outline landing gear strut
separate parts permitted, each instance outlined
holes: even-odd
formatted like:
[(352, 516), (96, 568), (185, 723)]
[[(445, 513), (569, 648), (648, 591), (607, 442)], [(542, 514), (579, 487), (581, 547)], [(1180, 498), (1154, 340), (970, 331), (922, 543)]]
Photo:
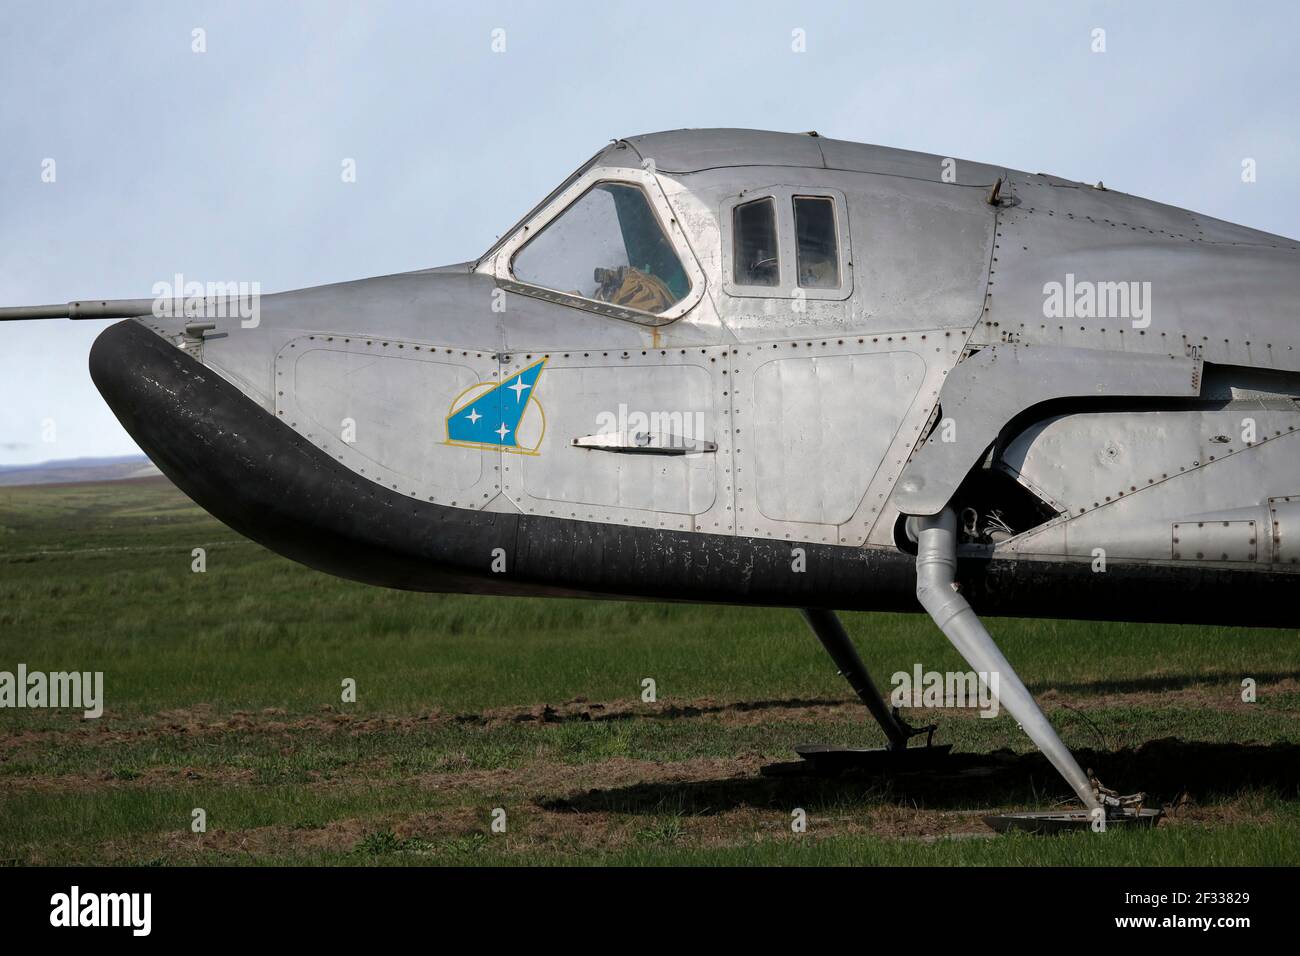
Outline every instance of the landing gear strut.
[(1050, 827), (1063, 829), (1087, 827), (1104, 830), (1106, 823), (1153, 823), (1161, 811), (1142, 809), (1143, 794), (1120, 797), (1084, 771), (1066, 747), (964, 597), (956, 590), (956, 518), (950, 508), (935, 516), (909, 518), (907, 531), (917, 542), (917, 598), (965, 661), (980, 675), (997, 675), (996, 697), (1075, 792), (1085, 807), (1084, 813), (1015, 814), (985, 819), (994, 829), (1026, 829), (1043, 832)]
[(1101, 805), (1085, 773), (1060, 739), (969, 604), (955, 588), (956, 554), (956, 518), (949, 508), (938, 515), (909, 519), (908, 530), (917, 540), (917, 598), (955, 648), (979, 675), (997, 675), (997, 695), (1000, 705), (1005, 707), (1090, 810)]
[[(1143, 794), (1123, 797), (1103, 787), (1090, 773), (1085, 774), (956, 586), (956, 518), (949, 508), (934, 516), (908, 518), (907, 532), (917, 542), (917, 598), (947, 638), (981, 678), (997, 675), (990, 689), (1084, 804), (1084, 811), (1008, 814), (984, 818), (998, 832), (1015, 829), (1043, 832), (1087, 828), (1104, 830), (1108, 825), (1150, 826), (1160, 817), (1162, 811), (1142, 808)], [(764, 773), (796, 773), (810, 766), (815, 772), (863, 769), (879, 771), (932, 769), (943, 764), (951, 746), (932, 746), (934, 727), (913, 728), (887, 706), (834, 611), (806, 608), (801, 611), (812, 630), (887, 737), (885, 748), (842, 748), (814, 745), (795, 747), (806, 764), (780, 764), (764, 769)], [(911, 737), (927, 734), (926, 746), (908, 747)]]

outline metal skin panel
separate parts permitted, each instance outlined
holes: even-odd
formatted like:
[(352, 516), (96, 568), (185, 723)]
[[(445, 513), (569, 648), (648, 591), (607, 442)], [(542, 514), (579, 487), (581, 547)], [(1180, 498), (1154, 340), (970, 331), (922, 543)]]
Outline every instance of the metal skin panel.
[(1259, 533), (1262, 528), (1255, 519), (1175, 522), (1172, 527), (1171, 556), (1173, 560), (1206, 560), (1226, 562), (1254, 562), (1257, 558)]
[[(698, 521), (726, 534), (731, 532), (729, 481), (730, 449), (719, 401), (725, 403), (727, 357), (723, 349), (677, 348), (546, 354), (546, 367), (538, 381), (537, 398), (545, 412), (547, 427), (535, 454), (506, 455), (502, 463), (503, 492), (521, 513), (693, 531)], [(574, 446), (573, 440), (609, 431), (642, 416), (661, 430), (683, 433), (717, 445), (716, 451), (684, 455), (645, 454)], [(502, 380), (540, 356), (515, 354), (503, 357)]]
[(1269, 498), (1268, 503), (1268, 532), (1270, 539), (1272, 560), (1276, 565), (1300, 566), (1300, 494)]
[[(1293, 240), (1243, 228), (1227, 226), (1189, 212), (1119, 193), (1012, 173), (1006, 206), (1000, 213), (996, 259), (990, 281), (989, 306), (972, 342), (1014, 341), (1129, 352), (1192, 354), (1214, 363), (1300, 370), (1300, 351), (1295, 338), (1300, 306), (1300, 246)], [(1048, 301), (1047, 285), (1065, 282), (1068, 276), (1076, 283), (1148, 283), (1149, 314), (1107, 308), (1104, 314), (1057, 314)]]
[[(262, 294), (257, 325), (248, 328), (237, 318), (213, 318), (216, 327), (203, 338), (203, 361), (265, 409), (275, 410), (274, 357), (292, 340), (312, 333), (399, 341), (471, 351), (494, 351), (499, 341), (499, 315), (493, 311), (495, 283), (488, 277), (471, 274), (469, 263), (272, 294)], [(144, 316), (139, 320), (163, 337), (178, 343), (187, 319)], [(515, 307), (517, 320), (545, 308), (546, 304), (532, 299)]]
[(880, 354), (783, 357), (760, 366), (753, 375), (754, 411), (752, 446), (754, 450), (756, 502), (761, 515), (772, 521), (830, 525), (846, 523), (854, 514), (925, 378), (925, 361), (913, 351)]
[(482, 508), (498, 494), (500, 453), (498, 449), (459, 446), (448, 442), (446, 418), (456, 398), (478, 383), (493, 380), (498, 370), (495, 354), (431, 347), (393, 340), (311, 335), (290, 341), (275, 358), (277, 416), (306, 439), (366, 479), (422, 500), (471, 508)]
[[(996, 465), (1060, 511), (1079, 515), (1132, 492), (1137, 488), (1146, 488), (1265, 445), (1291, 434), (1300, 426), (1300, 409), (1261, 409), (1245, 403), (1217, 409), (1135, 412), (1103, 412), (1058, 416), (1033, 424), (1009, 442)], [(1253, 429), (1251, 444), (1243, 440), (1243, 428)], [(1296, 454), (1288, 442), (1282, 453)]]
[[(757, 195), (777, 181), (800, 193), (836, 190), (846, 198), (853, 294), (844, 301), (785, 295), (732, 295), (725, 292), (728, 245), (720, 235), (699, 243), (702, 263), (712, 278), (712, 294), (722, 321), (738, 342), (864, 332), (909, 332), (935, 328), (970, 330), (978, 321), (984, 304), (997, 210), (985, 203), (986, 191), (969, 187), (813, 169), (774, 170), (758, 167), (709, 171), (680, 177), (669, 192), (677, 206), (700, 210), (684, 220), (707, 218), (714, 222), (742, 193)], [(783, 250), (794, 247), (784, 216)], [(728, 222), (713, 227), (729, 234)], [(680, 198), (688, 192), (694, 202)]]
[[(1300, 471), (1300, 411), (1247, 409), (1202, 411), (1071, 414), (1033, 426), (1007, 447), (1002, 467), (1063, 514), (1058, 519), (999, 544), (993, 553), (1026, 556), (1061, 556), (1092, 560), (1094, 549), (1103, 549), (1107, 559), (1150, 561), (1265, 562), (1276, 559), (1268, 546), (1250, 545), (1249, 525), (1262, 534), (1267, 526), (1270, 495), (1293, 486)], [(1200, 528), (1183, 536), (1172, 533), (1173, 526), (1222, 524), (1231, 523), (1218, 549)], [(1254, 419), (1258, 437), (1248, 445), (1239, 440), (1243, 417)], [(1175, 536), (1193, 542), (1185, 547), (1173, 547)]]
[(714, 168), (726, 168), (751, 165), (772, 166), (824, 166), (818, 138), (754, 130), (731, 129), (697, 130), (686, 129), (629, 137), (622, 141), (636, 151), (642, 160), (651, 159), (658, 170), (669, 173), (682, 173)]
[(568, 367), (548, 364), (540, 383), (547, 409), (546, 434), (536, 453), (511, 465), (522, 473), (522, 493), (516, 501), (527, 512), (543, 506), (545, 514), (574, 513), (571, 504), (590, 519), (593, 507), (608, 518), (637, 511), (644, 523), (653, 524), (657, 512), (686, 516), (703, 513), (711, 507), (717, 494), (716, 453), (670, 456), (574, 446), (577, 439), (618, 429), (623, 422), (645, 420), (647, 429), (712, 442), (716, 423), (709, 372), (700, 365), (659, 363), (639, 365), (585, 366), (576, 362)]
[(895, 506), (905, 514), (938, 514), (1005, 425), (1017, 415), (1038, 404), (1060, 398), (1106, 398), (1148, 396), (1194, 397), (1199, 394), (1200, 362), (1178, 356), (1129, 354), (1101, 356), (1081, 350), (1046, 346), (990, 346), (966, 358), (952, 371), (940, 395), (941, 415), (955, 427), (935, 429), (914, 454), (897, 489)]
[[(961, 333), (932, 329), (923, 333), (757, 343), (731, 349), (733, 385), (731, 408), (737, 534), (861, 546), (885, 509), (885, 504), (909, 452), (929, 420), (942, 380), (960, 352)], [(775, 451), (789, 440), (792, 446), (803, 432), (831, 449), (826, 437), (842, 434), (847, 427), (852, 446), (838, 454), (853, 454), (854, 446), (871, 445), (870, 451), (861, 457), (854, 480), (835, 475), (822, 476), (816, 488), (835, 486), (842, 502), (848, 499), (850, 485), (856, 485), (856, 502), (851, 515), (840, 508), (841, 517), (808, 511), (800, 515), (811, 520), (779, 520), (767, 516), (759, 502), (760, 470), (758, 458), (764, 445)], [(815, 360), (803, 366), (807, 370), (823, 359), (835, 366), (846, 365), (866, 370), (875, 359), (899, 377), (868, 378), (869, 387), (854, 404), (850, 399), (829, 409), (833, 423), (821, 417), (803, 423), (767, 417), (776, 408), (761, 396), (759, 377), (763, 368), (787, 360)], [(787, 460), (771, 464), (776, 476), (793, 464)], [(826, 379), (827, 390), (838, 392), (838, 384)], [(796, 495), (815, 494), (812, 489), (797, 489)], [(817, 517), (840, 522), (818, 524)], [(881, 432), (887, 433), (888, 441), (880, 445)], [(769, 414), (759, 414), (766, 401)]]
[(794, 134), (742, 129), (688, 129), (631, 136), (608, 147), (601, 159), (620, 155), (624, 147), (634, 149), (639, 157), (653, 159), (660, 170), (674, 174), (723, 169), (735, 171), (751, 166), (824, 168), (828, 170), (893, 176), (919, 181), (954, 183), (988, 190), (1006, 171), (995, 165), (875, 145), (838, 140), (812, 133)]

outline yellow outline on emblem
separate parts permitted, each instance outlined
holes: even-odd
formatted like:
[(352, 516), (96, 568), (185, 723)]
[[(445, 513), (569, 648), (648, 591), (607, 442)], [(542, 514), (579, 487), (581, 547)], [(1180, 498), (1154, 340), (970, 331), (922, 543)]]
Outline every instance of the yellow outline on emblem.
[[(535, 445), (529, 448), (491, 443), (458, 441), (446, 437), (440, 444), (456, 447), (496, 451), (513, 454), (537, 456), (546, 432), (546, 416), (543, 406), (537, 398), (530, 395), (520, 419), (527, 414), (527, 407), (535, 405), (541, 417), (542, 425), (541, 432)], [(510, 379), (540, 365), (544, 366), (550, 356), (547, 356), (509, 375), (503, 376), (496, 382), (478, 382), (468, 387), (455, 396), (450, 406), (450, 410), (444, 418), (444, 434), (449, 434), (449, 420), (472, 403), (458, 404), (465, 395), (483, 386), (491, 386), (483, 394), (502, 385)], [(541, 371), (539, 371), (535, 382), (540, 382)]]

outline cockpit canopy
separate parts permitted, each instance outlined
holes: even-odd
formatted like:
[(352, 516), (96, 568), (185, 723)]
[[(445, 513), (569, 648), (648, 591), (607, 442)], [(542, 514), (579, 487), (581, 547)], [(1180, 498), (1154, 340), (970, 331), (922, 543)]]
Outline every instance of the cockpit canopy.
[(689, 278), (642, 189), (630, 183), (601, 182), (594, 185), (515, 254), (511, 270), (518, 281), (584, 298), (658, 315), (683, 299), (690, 290)]

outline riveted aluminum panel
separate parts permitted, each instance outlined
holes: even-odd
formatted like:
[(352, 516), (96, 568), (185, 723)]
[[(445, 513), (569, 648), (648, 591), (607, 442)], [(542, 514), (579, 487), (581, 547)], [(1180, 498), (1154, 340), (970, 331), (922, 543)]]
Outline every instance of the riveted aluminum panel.
[(1253, 562), (1257, 559), (1259, 527), (1254, 519), (1242, 520), (1211, 520), (1176, 522), (1172, 525), (1171, 555), (1173, 560), (1184, 560), (1236, 562)]
[[(1246, 453), (1239, 464), (1280, 478), (1296, 452), (1293, 441), (1278, 455), (1261, 456), (1257, 450), (1300, 429), (1300, 410), (1227, 407), (1219, 410), (1086, 413), (1054, 417), (1031, 426), (1009, 443), (995, 465), (1059, 510), (1078, 516), (1138, 491)], [(1207, 487), (1205, 505), (1181, 513), (1191, 514), (1245, 503), (1232, 497), (1245, 489), (1228, 482), (1224, 475), (1222, 488)], [(1258, 504), (1270, 486), (1252, 480), (1254, 498), (1248, 500)], [(1253, 439), (1249, 444), (1241, 440), (1245, 428)]]
[[(504, 492), (522, 513), (649, 527), (695, 530), (698, 521), (714, 532), (731, 533), (729, 481), (730, 447), (720, 402), (725, 403), (727, 356), (722, 348), (674, 348), (503, 355), (503, 381), (543, 356), (547, 364), (537, 383), (536, 398), (544, 412), (545, 430), (533, 454), (504, 456), (502, 468)], [(575, 446), (573, 439), (617, 430), (641, 417), (662, 430), (716, 444), (716, 451), (679, 455), (644, 454)]]
[[(1241, 408), (1211, 411), (1112, 413), (1063, 416), (1029, 430), (1008, 448), (1005, 468), (1027, 487), (1064, 512), (1061, 517), (1000, 544), (994, 552), (1031, 556), (1051, 555), (1090, 559), (1099, 547), (1109, 558), (1160, 561), (1268, 562), (1272, 552), (1262, 541), (1269, 518), (1267, 502), (1274, 492), (1291, 487), (1300, 468), (1300, 412), (1250, 409), (1257, 430), (1252, 444), (1217, 442), (1241, 427)], [(1189, 530), (1192, 548), (1173, 548), (1171, 526), (1225, 523), (1230, 527), (1221, 531)], [(1254, 553), (1248, 551), (1251, 524), (1257, 530)], [(1216, 537), (1222, 532), (1224, 540), (1215, 551)]]
[(1148, 396), (1194, 397), (1199, 393), (1200, 362), (1179, 356), (1130, 354), (1107, 356), (1084, 350), (1039, 346), (1002, 345), (985, 348), (965, 358), (950, 374), (940, 396), (943, 417), (952, 421), (954, 428), (932, 432), (910, 461), (898, 489), (895, 503), (905, 514), (934, 515), (946, 506), (964, 479), (1011, 419), (1033, 406), (1058, 398), (1106, 398)]
[(1271, 540), (1269, 549), (1273, 563), (1290, 566), (1300, 565), (1300, 494), (1269, 498), (1268, 502), (1268, 533)]
[(998, 176), (1005, 175), (1005, 170), (994, 165), (895, 148), (846, 141), (804, 133), (786, 133), (741, 129), (687, 129), (630, 136), (608, 147), (601, 161), (615, 161), (622, 146), (631, 145), (640, 156), (654, 160), (660, 171), (685, 172), (714, 169), (740, 169), (748, 166), (811, 167), (943, 182), (946, 174), (962, 185), (976, 185), (987, 190)]
[[(972, 340), (981, 343), (1012, 341), (1127, 352), (1188, 354), (1216, 363), (1294, 370), (1300, 369), (1300, 351), (1295, 338), (1300, 309), (1300, 242), (1225, 224), (1178, 209), (1109, 190), (1097, 190), (1044, 177), (1013, 174), (1009, 188), (1010, 204), (1001, 211), (987, 310)], [(1049, 286), (1068, 282), (1078, 290), (1097, 290), (1101, 284), (1122, 283), (1138, 290), (1145, 301), (1143, 309), (1056, 309), (1049, 300)]]
[(446, 419), (457, 397), (478, 383), (495, 381), (497, 357), (491, 352), (439, 348), (419, 343), (344, 335), (306, 335), (290, 341), (275, 357), (276, 417), (361, 477), (406, 495), (439, 504), (482, 508), (498, 493), (499, 449), (459, 446), (448, 442)]
[(948, 329), (915, 333), (756, 343), (733, 348), (732, 436), (738, 534), (860, 546), (881, 514), (900, 469), (932, 413), (941, 382), (960, 352), (963, 336)]
[(759, 512), (771, 521), (837, 525), (850, 520), (923, 383), (926, 362), (912, 351), (877, 354), (781, 357), (760, 366), (753, 375), (755, 484)]
[[(983, 202), (983, 192), (952, 185), (812, 169), (785, 171), (783, 181), (800, 194), (831, 190), (844, 194), (851, 253), (852, 294), (843, 301), (794, 296), (789, 282), (774, 295), (714, 295), (724, 325), (742, 342), (813, 336), (890, 332), (920, 332), (936, 328), (970, 330), (979, 320), (983, 306), (997, 211)], [(758, 168), (748, 171), (715, 171), (682, 178), (683, 187), (693, 190), (716, 218), (742, 190), (760, 193), (773, 182), (773, 170)], [(712, 280), (725, 289), (725, 273), (731, 252), (728, 239), (716, 229), (709, 232), (699, 251)], [(724, 221), (720, 231), (730, 233)]]

